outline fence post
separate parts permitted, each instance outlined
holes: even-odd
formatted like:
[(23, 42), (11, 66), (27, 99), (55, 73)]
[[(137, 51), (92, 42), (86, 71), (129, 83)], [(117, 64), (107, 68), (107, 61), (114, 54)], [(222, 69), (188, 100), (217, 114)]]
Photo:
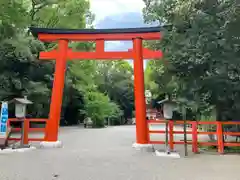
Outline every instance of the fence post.
[(148, 140), (149, 144), (151, 144), (151, 139), (150, 128), (150, 124), (148, 120), (147, 121), (147, 126)]
[(192, 124), (192, 152), (197, 153), (198, 153), (198, 128), (197, 130), (198, 125), (197, 121), (193, 121)]
[(169, 120), (169, 146), (171, 151), (175, 150), (174, 149), (174, 124), (173, 120)]
[(10, 119), (8, 117), (7, 124), (7, 128), (10, 128)]
[(24, 119), (25, 123), (24, 121), (24, 125), (23, 129), (24, 127), (23, 141), (24, 145), (27, 145), (29, 143), (28, 136), (30, 123), (28, 119)]
[(223, 134), (223, 130), (221, 122), (217, 121), (217, 139), (218, 149), (218, 153), (223, 154), (224, 154), (224, 145)]

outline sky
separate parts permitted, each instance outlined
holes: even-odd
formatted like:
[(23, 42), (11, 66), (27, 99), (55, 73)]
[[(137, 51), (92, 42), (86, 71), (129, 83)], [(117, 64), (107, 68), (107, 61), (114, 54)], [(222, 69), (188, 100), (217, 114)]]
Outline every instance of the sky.
[(116, 14), (118, 17), (117, 19), (121, 19), (121, 15), (126, 14), (130, 12), (139, 13), (141, 14), (142, 9), (144, 6), (144, 2), (141, 0), (90, 0), (91, 5), (91, 9), (96, 15), (96, 21), (98, 22), (105, 19), (106, 17), (113, 16), (116, 18)]
[[(95, 14), (95, 23), (94, 21), (95, 28), (105, 29), (106, 28), (126, 28), (143, 27), (154, 26), (145, 24), (143, 18), (142, 14), (142, 10), (144, 7), (144, 2), (141, 0), (90, 0), (91, 7), (91, 11)], [(132, 48), (132, 43), (130, 42), (123, 42), (116, 41), (112, 42), (106, 42), (105, 47), (106, 51), (124, 51), (130, 48)]]

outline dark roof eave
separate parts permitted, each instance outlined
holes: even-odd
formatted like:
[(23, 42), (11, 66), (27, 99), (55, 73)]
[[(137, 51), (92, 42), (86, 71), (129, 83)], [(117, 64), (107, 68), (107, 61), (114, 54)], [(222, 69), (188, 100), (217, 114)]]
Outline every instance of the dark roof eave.
[(153, 27), (148, 27), (134, 28), (130, 28), (112, 29), (69, 29), (51, 28), (45, 28), (31, 27), (29, 28), (31, 33), (32, 33), (36, 38), (39, 33), (44, 34), (107, 34), (132, 33), (145, 33), (160, 32), (163, 27), (164, 26), (157, 26)]

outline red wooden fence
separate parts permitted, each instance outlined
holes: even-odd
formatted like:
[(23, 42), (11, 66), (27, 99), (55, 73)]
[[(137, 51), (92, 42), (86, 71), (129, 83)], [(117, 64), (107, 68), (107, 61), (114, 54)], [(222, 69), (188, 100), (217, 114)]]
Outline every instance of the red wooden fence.
[[(217, 146), (218, 148), (218, 152), (221, 154), (225, 153), (224, 152), (224, 146), (240, 147), (240, 142), (224, 142), (223, 136), (226, 135), (236, 136), (240, 136), (240, 132), (224, 132), (223, 129), (223, 125), (240, 125), (240, 122), (222, 122), (214, 121), (216, 122), (200, 121), (187, 121), (187, 125), (191, 125), (191, 131), (188, 130), (187, 133), (192, 135), (191, 141), (187, 141), (187, 145), (188, 144), (192, 145), (192, 152), (197, 153), (198, 151), (198, 147), (199, 145), (208, 146)], [(24, 122), (25, 127), (24, 136), (24, 143), (26, 144), (30, 141), (43, 141), (46, 139), (44, 138), (29, 138), (29, 136), (28, 136), (30, 132), (42, 132), (46, 135), (46, 128), (31, 128), (30, 126), (30, 122), (45, 122), (46, 124), (47, 119), (25, 119), (25, 124)], [(184, 131), (174, 131), (174, 125), (183, 125), (185, 121), (169, 121), (169, 148), (173, 151), (175, 143), (176, 144), (183, 144), (186, 142), (180, 141), (175, 141), (174, 138), (174, 134), (184, 134)], [(198, 135), (210, 135), (208, 134), (216, 135), (217, 137), (217, 141), (215, 142), (203, 142), (198, 140)], [(165, 141), (152, 141), (150, 137), (151, 134), (165, 134), (165, 130), (150, 130), (148, 127), (148, 131), (150, 142), (150, 144), (165, 144)], [(197, 129), (199, 125), (215, 125), (216, 127), (216, 131), (214, 132), (201, 131)], [(148, 124), (165, 124), (165, 120), (148, 120)], [(11, 122), (20, 122), (18, 119), (14, 118), (10, 118), (9, 120), (8, 118), (8, 126), (10, 126)], [(12, 131), (15, 132), (20, 132), (21, 128), (13, 128)], [(19, 142), (20, 138), (11, 138), (11, 136), (9, 140), (14, 140)]]
[[(24, 143), (27, 144), (28, 144), (29, 141), (44, 141), (44, 138), (29, 138), (29, 133), (34, 132), (43, 132), (45, 136), (46, 132), (46, 128), (45, 127), (43, 128), (31, 128), (30, 126), (30, 122), (45, 122), (46, 124), (47, 119), (38, 119), (34, 118), (36, 119), (25, 119), (24, 126)], [(20, 122), (20, 120), (16, 118), (9, 118), (7, 122), (8, 127), (12, 126), (11, 125), (11, 122)], [(21, 128), (12, 128), (12, 132), (20, 132), (21, 130)], [(18, 141), (22, 138), (14, 138), (10, 137), (9, 140)]]
[[(187, 133), (192, 135), (192, 139), (191, 141), (187, 141), (187, 145), (188, 144), (192, 145), (192, 152), (197, 153), (198, 153), (198, 147), (199, 145), (208, 146), (217, 146), (218, 148), (218, 153), (223, 154), (224, 152), (224, 146), (240, 147), (240, 142), (224, 142), (224, 138), (223, 140), (224, 135), (239, 136), (240, 136), (240, 132), (224, 132), (223, 129), (223, 125), (240, 125), (240, 122), (222, 122), (214, 121), (216, 122), (200, 121), (187, 121), (187, 124), (191, 125), (191, 131), (188, 130)], [(184, 134), (184, 131), (174, 131), (174, 125), (180, 125), (184, 124), (184, 121), (169, 121), (169, 147), (172, 151), (174, 149), (174, 145), (177, 144), (185, 144), (185, 142), (181, 141), (174, 141), (174, 134)], [(198, 140), (198, 135), (210, 135), (208, 134), (216, 135), (217, 137), (217, 141), (215, 142), (203, 142)], [(165, 144), (165, 141), (152, 141), (150, 135), (153, 134), (165, 134), (165, 130), (151, 130), (148, 128), (150, 143), (151, 144)], [(197, 130), (199, 125), (215, 125), (216, 127), (216, 131), (214, 132), (209, 132)], [(165, 120), (150, 120), (149, 119), (148, 124), (165, 124)]]

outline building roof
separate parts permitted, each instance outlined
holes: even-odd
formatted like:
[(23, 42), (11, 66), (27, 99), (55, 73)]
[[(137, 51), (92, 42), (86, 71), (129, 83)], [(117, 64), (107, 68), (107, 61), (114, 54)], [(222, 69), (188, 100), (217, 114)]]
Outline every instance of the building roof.
[(15, 98), (14, 97), (13, 102), (23, 104), (33, 104), (33, 102), (27, 99), (23, 98)]
[(175, 100), (171, 100), (167, 98), (165, 99), (164, 99), (160, 101), (156, 102), (159, 104), (163, 104), (167, 102), (170, 103), (176, 104), (177, 102)]

